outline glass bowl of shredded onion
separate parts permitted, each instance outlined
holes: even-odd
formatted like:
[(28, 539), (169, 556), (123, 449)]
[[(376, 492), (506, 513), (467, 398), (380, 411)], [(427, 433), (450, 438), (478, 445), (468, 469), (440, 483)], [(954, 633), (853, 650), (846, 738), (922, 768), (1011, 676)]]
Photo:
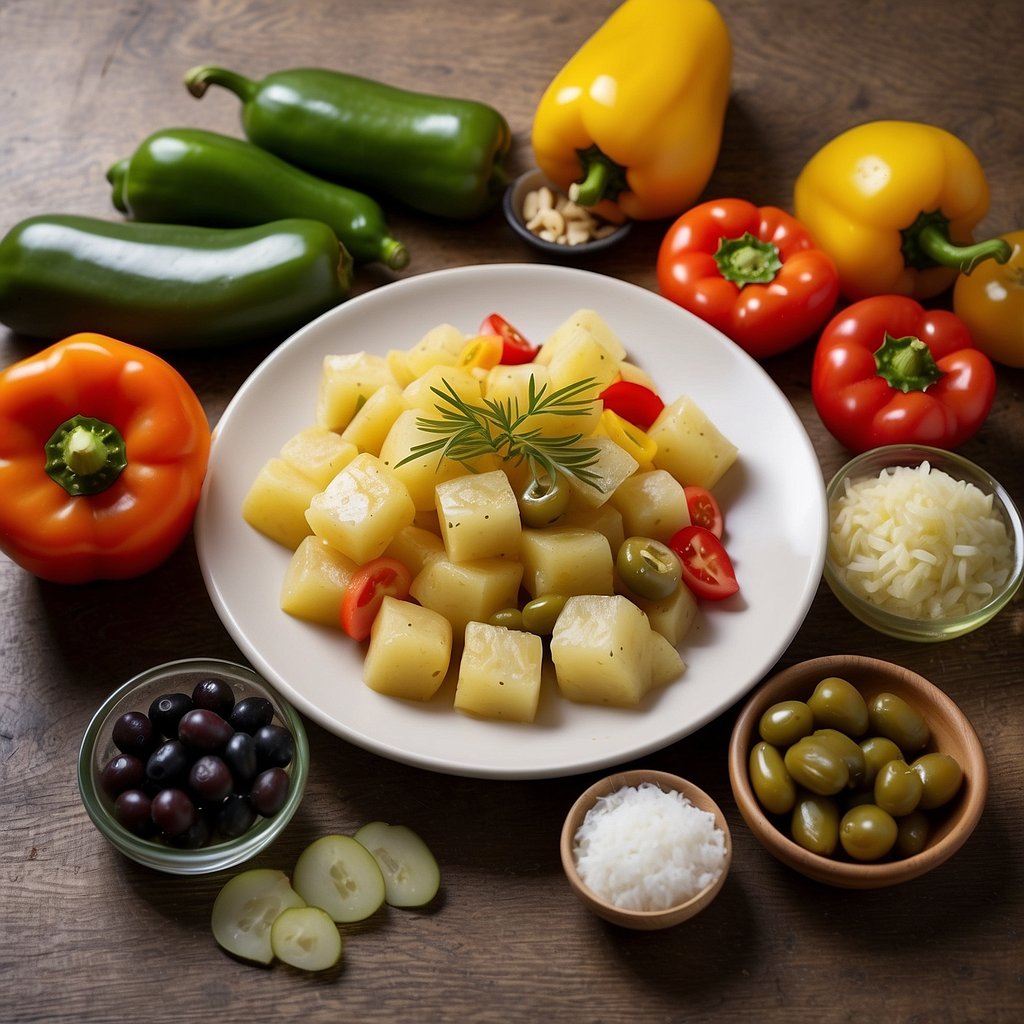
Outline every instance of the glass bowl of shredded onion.
[(881, 633), (910, 641), (931, 642), (959, 637), (987, 623), (1014, 597), (1024, 577), (1024, 534), (1020, 513), (1006, 489), (981, 467), (953, 452), (921, 445), (890, 445), (867, 451), (847, 463), (828, 484), (829, 535), (823, 576), (836, 597), (854, 616)]
[(672, 774), (651, 770), (631, 770), (610, 775), (593, 784), (577, 799), (565, 820), (561, 836), (561, 859), (566, 876), (578, 899), (596, 915), (614, 924), (637, 930), (658, 930), (679, 924), (705, 909), (722, 889), (733, 854), (729, 828), (719, 806), (699, 787)]

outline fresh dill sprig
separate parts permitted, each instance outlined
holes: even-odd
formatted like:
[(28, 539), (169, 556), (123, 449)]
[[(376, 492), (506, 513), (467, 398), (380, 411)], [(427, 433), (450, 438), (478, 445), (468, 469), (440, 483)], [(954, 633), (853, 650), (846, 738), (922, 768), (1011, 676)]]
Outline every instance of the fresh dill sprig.
[(426, 455), (434, 454), (460, 462), (474, 472), (472, 461), (482, 455), (496, 454), (504, 461), (518, 463), (527, 460), (535, 474), (539, 465), (553, 481), (557, 472), (572, 475), (585, 482), (597, 485), (600, 477), (589, 469), (601, 455), (599, 448), (578, 446), (582, 432), (552, 437), (545, 435), (540, 427), (530, 425), (530, 419), (541, 414), (571, 417), (585, 414), (593, 404), (593, 398), (580, 397), (595, 386), (595, 379), (588, 378), (552, 391), (545, 383), (538, 388), (535, 377), (530, 375), (525, 409), (521, 408), (518, 396), (500, 401), (484, 398), (482, 406), (466, 402), (445, 378), (431, 390), (440, 400), (435, 406), (439, 418), (418, 417), (417, 424), (423, 432), (438, 435), (437, 439), (413, 446), (398, 466)]

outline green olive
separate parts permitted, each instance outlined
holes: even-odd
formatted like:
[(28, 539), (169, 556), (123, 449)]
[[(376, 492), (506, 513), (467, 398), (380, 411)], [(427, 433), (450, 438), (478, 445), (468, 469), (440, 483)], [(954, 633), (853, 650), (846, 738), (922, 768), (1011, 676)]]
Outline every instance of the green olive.
[(849, 772), (848, 786), (854, 788), (862, 784), (865, 773), (865, 762), (863, 752), (857, 742), (846, 734), (836, 729), (826, 728), (817, 730), (812, 734), (831, 746), (846, 764)]
[(756, 744), (750, 752), (749, 761), (749, 775), (751, 784), (759, 801), (769, 813), (778, 814), (788, 813), (793, 808), (796, 798), (796, 788), (785, 766), (782, 754), (776, 747), (763, 741)]
[(871, 700), (868, 706), (870, 726), (873, 731), (892, 740), (907, 754), (922, 750), (927, 743), (930, 735), (928, 727), (922, 716), (903, 699), (891, 693), (880, 693)]
[(521, 614), (522, 628), (527, 631), (542, 636), (546, 636), (552, 633), (556, 620), (561, 613), (567, 600), (567, 595), (552, 593), (547, 593), (538, 596), (525, 604)]
[(857, 688), (844, 679), (837, 677), (829, 677), (819, 682), (807, 702), (813, 713), (816, 725), (826, 728), (833, 728), (853, 737), (859, 737), (867, 731), (869, 721), (867, 704)]
[(925, 810), (932, 809), (942, 806), (954, 797), (961, 787), (963, 776), (962, 769), (957, 760), (948, 754), (937, 752), (932, 752), (919, 756), (910, 767), (922, 782), (922, 791), (919, 807)]
[(524, 525), (530, 528), (542, 528), (556, 523), (567, 511), (570, 499), (570, 489), (566, 481), (558, 474), (551, 475), (543, 469), (536, 471), (518, 498), (521, 517)]
[(500, 626), (510, 629), (519, 630), (524, 630), (522, 613), (519, 608), (510, 607), (498, 611), (492, 614), (488, 620), (489, 625)]
[(894, 760), (903, 760), (903, 754), (899, 747), (890, 739), (880, 736), (873, 736), (864, 740), (859, 744), (864, 755), (865, 773), (862, 781), (863, 785), (873, 787), (875, 779), (880, 769), (888, 762)]
[(794, 806), (791, 818), (791, 836), (797, 844), (813, 853), (824, 856), (832, 855), (837, 847), (839, 836), (839, 813), (838, 806), (832, 798), (810, 793), (801, 793)]
[(897, 824), (897, 832), (896, 849), (902, 856), (909, 857), (921, 852), (927, 844), (931, 831), (931, 827), (927, 816), (921, 811), (915, 811), (899, 820)]
[(640, 597), (656, 600), (661, 600), (672, 595), (680, 585), (681, 569), (678, 556), (665, 544), (655, 539), (642, 537), (630, 537), (623, 542), (619, 549), (616, 560), (616, 568), (621, 579), (628, 589)]
[(865, 862), (876, 861), (886, 856), (892, 849), (896, 841), (898, 829), (895, 819), (886, 811), (873, 804), (863, 804), (850, 809), (844, 815), (840, 823), (839, 832), (840, 843), (847, 854), (856, 860)]
[(845, 761), (825, 739), (812, 735), (801, 739), (788, 748), (783, 759), (791, 778), (799, 785), (819, 795), (833, 795), (844, 789), (849, 784), (849, 769)]
[(903, 760), (892, 760), (882, 767), (875, 778), (874, 787), (875, 803), (894, 817), (902, 817), (914, 811), (919, 805), (923, 788), (920, 776)]
[(786, 700), (774, 704), (765, 711), (759, 722), (759, 733), (762, 739), (777, 747), (784, 748), (813, 732), (813, 715), (806, 702), (795, 700)]

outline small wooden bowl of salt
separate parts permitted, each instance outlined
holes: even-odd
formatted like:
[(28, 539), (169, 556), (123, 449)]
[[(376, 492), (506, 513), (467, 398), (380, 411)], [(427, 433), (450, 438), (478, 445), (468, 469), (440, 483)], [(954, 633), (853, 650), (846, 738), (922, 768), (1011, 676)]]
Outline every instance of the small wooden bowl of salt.
[(731, 864), (732, 846), (728, 825), (719, 807), (705, 792), (682, 778), (654, 770), (632, 770), (609, 775), (588, 788), (575, 802), (566, 819), (561, 834), (561, 858), (566, 877), (579, 900), (594, 913), (613, 924), (637, 930), (655, 930), (674, 926), (696, 915), (713, 901), (723, 885)]

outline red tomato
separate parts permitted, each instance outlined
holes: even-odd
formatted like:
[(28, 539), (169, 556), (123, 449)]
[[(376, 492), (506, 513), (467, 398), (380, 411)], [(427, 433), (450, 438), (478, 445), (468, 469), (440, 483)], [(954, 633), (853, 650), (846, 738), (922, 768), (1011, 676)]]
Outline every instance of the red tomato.
[(408, 595), (412, 579), (410, 571), (402, 562), (390, 557), (382, 556), (361, 566), (353, 575), (342, 599), (340, 611), (340, 623), (343, 630), (357, 641), (365, 640), (370, 634), (371, 628), (385, 596), (390, 596), (402, 599)]
[(478, 333), (482, 335), (497, 335), (503, 341), (503, 353), (501, 359), (502, 364), (511, 365), (527, 363), (532, 361), (537, 355), (539, 348), (533, 345), (513, 326), (499, 314), (494, 313), (486, 317), (480, 326)]
[(731, 561), (720, 540), (709, 530), (701, 526), (691, 525), (677, 532), (669, 542), (669, 546), (679, 557), (682, 568), (682, 578), (697, 598), (716, 601), (729, 597), (738, 592), (739, 587)]
[(649, 429), (664, 407), (664, 403), (654, 391), (638, 383), (622, 380), (609, 384), (599, 396), (605, 407), (624, 419), (645, 431)]
[(705, 488), (697, 485), (686, 485), (684, 489), (691, 525), (700, 526), (712, 532), (716, 538), (722, 538), (724, 527), (724, 522), (720, 507), (713, 494)]

